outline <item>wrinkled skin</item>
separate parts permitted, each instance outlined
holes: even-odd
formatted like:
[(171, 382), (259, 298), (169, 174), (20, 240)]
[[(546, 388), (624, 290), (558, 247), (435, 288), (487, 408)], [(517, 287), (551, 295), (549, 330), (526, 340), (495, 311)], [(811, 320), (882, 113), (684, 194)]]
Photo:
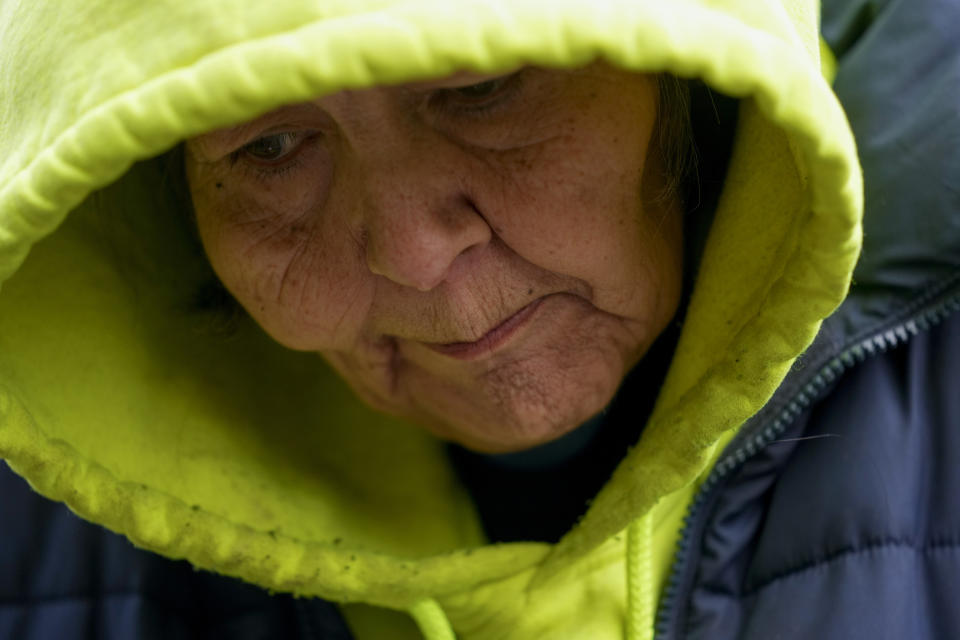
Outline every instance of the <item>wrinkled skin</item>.
[(210, 261), (227, 288), (269, 334), (287, 347), (321, 353), (367, 402), (387, 412), (408, 417), (442, 438), (485, 452), (516, 451), (552, 440), (577, 427), (609, 402), (623, 378), (674, 316), (681, 295), (682, 225), (677, 198), (664, 196), (662, 160), (656, 140), (657, 80), (596, 63), (577, 71), (528, 68), (496, 77), (462, 73), (437, 81), (336, 93), (308, 103), (281, 108), (250, 123), (200, 136), (187, 142), (187, 174), (201, 236)]

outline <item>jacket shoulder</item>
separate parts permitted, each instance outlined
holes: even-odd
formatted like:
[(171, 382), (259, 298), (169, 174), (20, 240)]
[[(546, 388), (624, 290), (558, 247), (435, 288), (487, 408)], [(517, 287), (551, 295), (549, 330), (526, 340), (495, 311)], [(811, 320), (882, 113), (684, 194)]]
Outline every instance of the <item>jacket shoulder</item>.
[(0, 592), (0, 640), (80, 640), (133, 638), (163, 640), (214, 639), (249, 640), (313, 638), (348, 640), (352, 637), (335, 605), (319, 600), (295, 599), (288, 595), (271, 595), (261, 589), (224, 576), (196, 570), (184, 561), (173, 561), (136, 548), (124, 538), (78, 518), (64, 506), (47, 500), (36, 494), (4, 464), (0, 463)]
[(729, 480), (715, 502), (699, 547), (700, 564), (687, 603), (687, 638), (925, 638), (960, 637), (960, 610), (954, 605), (960, 597), (960, 509), (956, 509), (960, 486), (960, 398), (955, 380), (960, 379), (960, 314), (956, 314), (900, 347), (866, 359), (835, 383), (829, 393), (799, 416), (792, 429), (753, 458)]

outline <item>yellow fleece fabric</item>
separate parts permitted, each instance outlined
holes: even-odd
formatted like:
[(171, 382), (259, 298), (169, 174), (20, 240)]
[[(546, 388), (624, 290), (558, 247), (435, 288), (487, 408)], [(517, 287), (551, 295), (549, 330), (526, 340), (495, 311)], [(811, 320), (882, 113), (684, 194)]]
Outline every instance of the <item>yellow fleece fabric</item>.
[[(360, 638), (410, 638), (412, 620), (370, 610), (370, 605), (410, 613), (427, 637), (472, 639), (608, 639), (653, 634), (628, 624), (627, 529), (640, 518), (651, 518), (641, 551), (652, 559), (634, 587), (656, 595), (663, 581), (684, 507), (725, 440), (767, 401), (821, 322), (843, 300), (860, 244), (861, 180), (851, 133), (821, 70), (816, 0), (349, 0), (62, 1), (55, 4), (0, 0), (0, 367), (0, 455), (38, 491), (148, 549), (273, 589), (339, 601)], [(573, 67), (599, 58), (631, 70), (701, 79), (716, 90), (742, 100), (731, 164), (673, 363), (646, 430), (580, 522), (558, 543), (485, 544), (476, 514), (437, 442), (419, 429), (364, 408), (317, 356), (285, 351), (244, 321), (232, 338), (220, 337), (188, 298), (209, 273), (160, 156), (188, 137), (340, 89), (433, 78), (466, 69), (495, 72), (526, 64)]]

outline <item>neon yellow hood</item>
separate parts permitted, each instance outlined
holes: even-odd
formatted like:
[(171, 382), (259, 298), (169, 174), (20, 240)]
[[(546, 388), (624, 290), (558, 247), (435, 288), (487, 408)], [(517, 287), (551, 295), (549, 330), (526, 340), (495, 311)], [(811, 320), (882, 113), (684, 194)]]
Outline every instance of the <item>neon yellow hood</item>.
[[(710, 463), (719, 443), (762, 406), (846, 292), (860, 240), (861, 180), (846, 119), (820, 72), (817, 2), (805, 0), (553, 0), (426, 0), (127, 2), (65, 0), (56, 5), (0, 1), (0, 149), (0, 455), (40, 492), (149, 549), (274, 589), (412, 612), (428, 637), (490, 638), (615, 638), (651, 634), (650, 613), (677, 519), (653, 512), (686, 496)], [(229, 340), (212, 335), (189, 299), (209, 274), (160, 162), (149, 161), (186, 138), (335, 90), (442, 76), (463, 68), (495, 72), (526, 64), (575, 67), (599, 57), (629, 69), (700, 78), (718, 91), (742, 99), (731, 165), (670, 372), (644, 434), (580, 522), (561, 542), (484, 545), (477, 517), (437, 443), (418, 429), (364, 409), (316, 356), (285, 351), (247, 323)]]

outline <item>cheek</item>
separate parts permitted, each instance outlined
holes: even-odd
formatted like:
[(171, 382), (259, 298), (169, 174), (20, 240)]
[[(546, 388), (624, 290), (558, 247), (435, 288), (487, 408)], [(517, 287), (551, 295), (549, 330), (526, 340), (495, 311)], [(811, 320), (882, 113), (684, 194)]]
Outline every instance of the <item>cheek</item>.
[(608, 127), (588, 127), (587, 122), (596, 123), (599, 116), (591, 115), (569, 124), (569, 132), (537, 147), (521, 150), (500, 158), (497, 199), (490, 201), (490, 220), (505, 242), (521, 256), (545, 269), (586, 280), (601, 297), (635, 285), (637, 270), (643, 268), (657, 235), (657, 226), (663, 221), (653, 212), (644, 210), (642, 180), (651, 127), (615, 122)]
[(336, 219), (323, 215), (322, 206), (313, 195), (295, 188), (276, 198), (265, 192), (245, 193), (241, 189), (231, 193), (224, 184), (223, 194), (196, 203), (200, 235), (213, 268), (229, 291), (267, 333), (286, 347), (301, 350), (338, 349), (355, 342), (372, 297), (372, 284), (364, 275), (359, 244)]

